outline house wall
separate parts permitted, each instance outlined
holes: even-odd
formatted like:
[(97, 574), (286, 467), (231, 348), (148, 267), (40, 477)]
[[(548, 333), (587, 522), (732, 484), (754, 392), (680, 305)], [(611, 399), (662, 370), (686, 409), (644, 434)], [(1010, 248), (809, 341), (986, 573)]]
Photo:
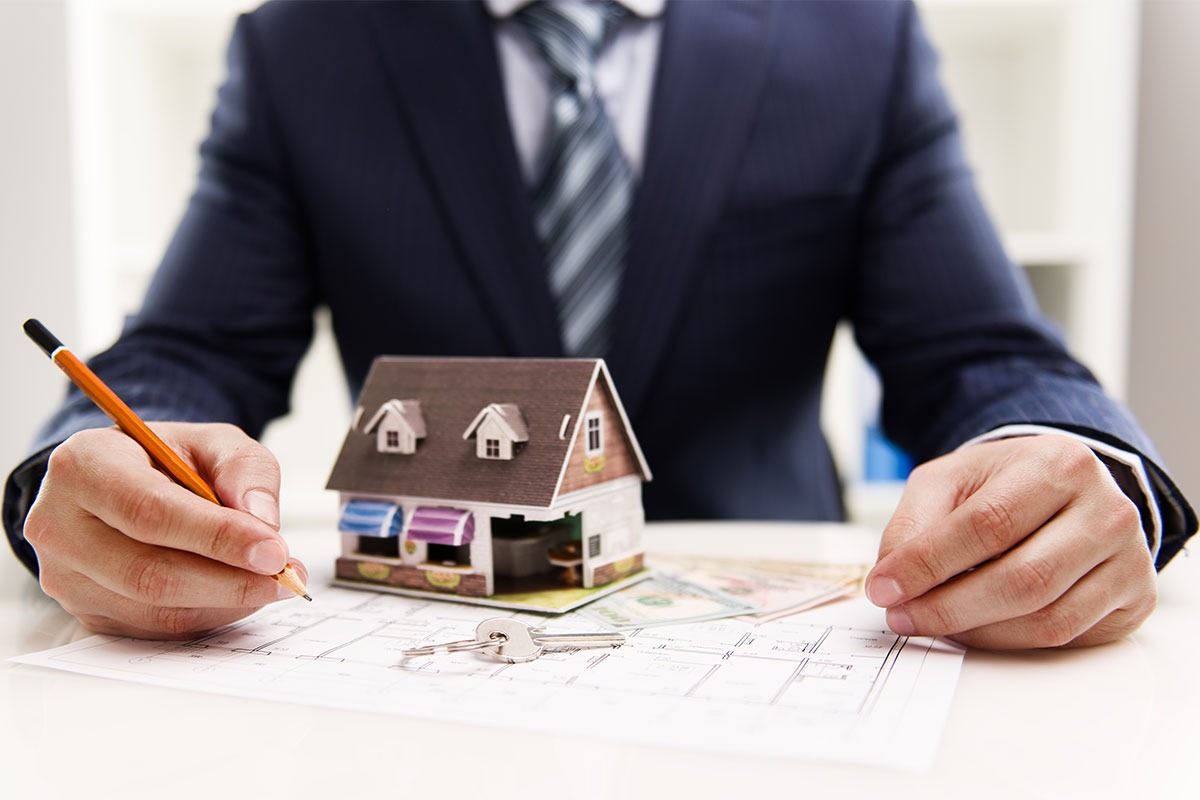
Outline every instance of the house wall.
[[(420, 591), (438, 591), (467, 596), (488, 596), (494, 593), (492, 546), (490, 519), (494, 516), (507, 516), (512, 510), (488, 506), (476, 506), (435, 500), (348, 494), (342, 493), (342, 504), (354, 500), (380, 500), (396, 503), (402, 510), (406, 531), (417, 506), (446, 506), (472, 512), (475, 524), (473, 540), (469, 543), (470, 571), (453, 568), (432, 568), (421, 566), (428, 558), (427, 543), (402, 540), (398, 557), (387, 557), (365, 554), (358, 550), (359, 537), (354, 534), (341, 533), (341, 555), (335, 566), (336, 577), (343, 580), (366, 583), (383, 588), (390, 587)], [(406, 544), (415, 545), (410, 552), (405, 548)]]
[[(582, 533), (585, 562), (603, 563), (627, 556), (642, 549), (642, 530), (644, 526), (644, 513), (641, 502), (641, 482), (635, 482), (597, 498), (588, 504), (583, 514), (583, 526)], [(589, 551), (589, 538), (597, 534), (601, 536), (599, 553), (594, 556)]]
[(596, 471), (588, 472), (586, 466), (586, 425), (581, 422), (567, 460), (567, 466), (560, 494), (567, 494), (620, 477), (639, 474), (638, 465), (610, 392), (604, 382), (598, 381), (588, 401), (586, 412), (597, 411), (601, 413), (604, 437), (604, 466)]
[(427, 557), (426, 545), (418, 541), (410, 553), (401, 545), (399, 557), (388, 557), (361, 553), (358, 549), (359, 538), (356, 534), (341, 533), (341, 555), (336, 564), (336, 576), (340, 579), (386, 588), (441, 592), (466, 596), (491, 596), (495, 591), (494, 542), (491, 525), (492, 519), (520, 514), (529, 522), (557, 520), (568, 513), (582, 515), (583, 586), (590, 587), (621, 578), (642, 568), (644, 513), (641, 501), (641, 479), (634, 474), (606, 484), (580, 498), (568, 507), (540, 508), (468, 504), (421, 498), (342, 494), (343, 503), (353, 500), (383, 500), (397, 503), (403, 510), (406, 529), (416, 508), (420, 506), (449, 506), (471, 512), (475, 519), (474, 538), (470, 545), (470, 569), (420, 567)]

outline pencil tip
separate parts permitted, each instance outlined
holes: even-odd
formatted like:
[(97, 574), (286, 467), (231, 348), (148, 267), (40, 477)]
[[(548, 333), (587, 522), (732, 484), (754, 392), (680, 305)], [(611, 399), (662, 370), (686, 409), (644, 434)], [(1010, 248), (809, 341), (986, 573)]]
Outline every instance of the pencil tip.
[(309, 594), (305, 594), (301, 596), (306, 600), (312, 603), (313, 599)]

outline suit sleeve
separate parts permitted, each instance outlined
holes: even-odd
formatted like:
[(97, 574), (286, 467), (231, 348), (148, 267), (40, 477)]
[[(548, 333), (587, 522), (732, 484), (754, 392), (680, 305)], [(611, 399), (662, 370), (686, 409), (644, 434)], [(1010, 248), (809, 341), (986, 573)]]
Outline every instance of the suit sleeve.
[(1068, 355), (1058, 333), (1041, 315), (1023, 273), (1008, 260), (977, 193), (963, 153), (956, 117), (936, 75), (937, 59), (910, 4), (898, 31), (897, 60), (884, 134), (861, 225), (860, 281), (852, 312), (859, 346), (878, 369), (884, 389), (882, 420), (889, 437), (921, 460), (932, 458), (990, 430), (1012, 424), (1047, 425), (1074, 432), (1138, 453), (1145, 463), (1162, 513), (1163, 534), (1157, 566), (1164, 566), (1196, 528), (1196, 515), (1169, 477), (1153, 447), (1127, 410), (1105, 393), (1087, 369)]
[[(115, 345), (90, 361), (91, 368), (146, 420), (231, 422), (257, 438), (270, 420), (285, 413), (295, 368), (311, 340), (316, 291), (311, 271), (302, 210), (290, 188), (285, 145), (272, 122), (271, 101), (257, 72), (253, 16), (238, 20), (228, 51), (228, 76), (220, 91), (209, 135), (201, 147), (201, 168), (195, 191), (138, 313), (129, 320)], [(53, 446), (82, 429), (107, 425), (109, 420), (73, 387), (63, 405), (38, 434), (30, 457), (7, 480), (3, 510), (5, 529), (16, 554), (36, 573), (36, 560), (21, 531)]]

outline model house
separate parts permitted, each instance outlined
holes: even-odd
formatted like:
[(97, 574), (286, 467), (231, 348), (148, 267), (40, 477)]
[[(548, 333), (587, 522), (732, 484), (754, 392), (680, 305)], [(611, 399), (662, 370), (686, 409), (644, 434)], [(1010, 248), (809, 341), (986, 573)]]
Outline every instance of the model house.
[(641, 570), (643, 562), (641, 484), (651, 475), (602, 359), (492, 359), (380, 357), (373, 364), (327, 487), (340, 493), (339, 531), (343, 540), (335, 574), (339, 581), (396, 590), (486, 597), (500, 593), (543, 591), (567, 586), (598, 587)]

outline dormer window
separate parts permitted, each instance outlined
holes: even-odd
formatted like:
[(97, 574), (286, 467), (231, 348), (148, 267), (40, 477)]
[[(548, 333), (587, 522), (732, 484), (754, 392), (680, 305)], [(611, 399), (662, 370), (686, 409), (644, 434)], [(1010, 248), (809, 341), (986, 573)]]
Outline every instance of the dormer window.
[(492, 403), (481, 410), (468, 427), (463, 436), (464, 440), (476, 437), (476, 454), (478, 458), (488, 460), (511, 460), (529, 438), (524, 417), (517, 405), (506, 403)]
[(419, 401), (393, 399), (383, 403), (366, 425), (363, 432), (376, 437), (376, 451), (382, 453), (411, 454), (416, 453), (418, 442), (426, 436), (426, 428)]

